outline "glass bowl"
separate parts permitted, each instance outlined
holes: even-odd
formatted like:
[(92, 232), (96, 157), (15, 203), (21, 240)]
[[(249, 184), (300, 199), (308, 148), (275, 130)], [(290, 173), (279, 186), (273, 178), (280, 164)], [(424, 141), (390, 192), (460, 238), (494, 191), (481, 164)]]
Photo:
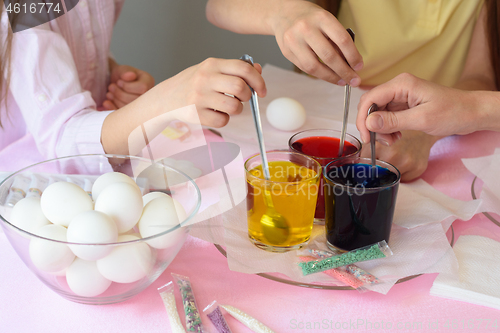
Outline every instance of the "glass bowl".
[[(109, 304), (124, 301), (133, 297), (146, 288), (161, 275), (177, 254), (187, 237), (193, 218), (198, 211), (201, 201), (201, 194), (195, 182), (185, 174), (171, 167), (139, 157), (106, 154), (104, 155), (82, 155), (59, 158), (38, 163), (15, 172), (0, 183), (0, 223), (9, 241), (19, 256), (32, 272), (47, 286), (61, 296), (71, 301), (88, 304)], [(167, 193), (183, 207), (174, 206), (178, 217), (173, 219), (160, 214), (156, 216), (153, 224), (154, 232), (142, 238), (137, 223), (131, 230), (119, 235), (118, 240), (113, 243), (75, 243), (42, 236), (41, 227), (20, 228), (20, 223), (11, 222), (18, 219), (20, 208), (16, 212), (16, 219), (10, 220), (15, 204), (25, 197), (43, 197), (43, 190), (53, 182), (68, 182), (76, 184), (91, 195), (92, 185), (99, 176), (110, 172), (119, 172), (127, 175), (136, 182), (143, 195), (153, 192)], [(39, 255), (45, 255), (45, 259), (65, 252), (65, 259), (56, 263), (66, 267), (58, 271), (39, 264)], [(101, 251), (108, 254), (93, 261), (88, 258), (80, 258), (81, 253), (90, 252), (95, 253)], [(29, 216), (31, 210), (24, 209), (22, 216)], [(36, 219), (26, 218), (28, 225)], [(144, 217), (139, 203), (139, 214)], [(65, 204), (61, 203), (61, 211)], [(56, 225), (48, 224), (52, 228)], [(179, 213), (183, 209), (185, 213)]]

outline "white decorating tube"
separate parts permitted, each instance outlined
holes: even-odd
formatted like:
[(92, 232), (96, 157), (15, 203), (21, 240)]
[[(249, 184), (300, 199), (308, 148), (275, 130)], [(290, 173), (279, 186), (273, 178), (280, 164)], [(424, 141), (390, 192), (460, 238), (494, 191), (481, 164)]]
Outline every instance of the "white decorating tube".
[(11, 187), (9, 191), (9, 194), (6, 200), (6, 205), (12, 207), (19, 201), (25, 197), (30, 185), (30, 179), (24, 176), (19, 175), (17, 176), (16, 176)]
[(49, 181), (48, 179), (40, 175), (36, 174), (32, 174), (31, 177), (31, 183), (30, 183), (28, 192), (25, 197), (35, 197), (40, 198), (43, 191), (47, 186)]

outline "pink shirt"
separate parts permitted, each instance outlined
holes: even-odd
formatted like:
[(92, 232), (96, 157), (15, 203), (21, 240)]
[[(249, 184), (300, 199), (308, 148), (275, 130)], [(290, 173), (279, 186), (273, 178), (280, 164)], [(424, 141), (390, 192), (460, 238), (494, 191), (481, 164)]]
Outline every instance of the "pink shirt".
[[(81, 0), (76, 7), (61, 17), (48, 23), (14, 34), (12, 48), (11, 79), (6, 111), (3, 100), (0, 109), (0, 116), (3, 126), (0, 130), (0, 171), (13, 171), (39, 161), (63, 156), (94, 153), (104, 153), (100, 140), (102, 123), (109, 112), (100, 112), (95, 109), (104, 102), (109, 82), (108, 57), (113, 28), (125, 0)], [(5, 9), (2, 16), (2, 43), (5, 39), (8, 22)]]

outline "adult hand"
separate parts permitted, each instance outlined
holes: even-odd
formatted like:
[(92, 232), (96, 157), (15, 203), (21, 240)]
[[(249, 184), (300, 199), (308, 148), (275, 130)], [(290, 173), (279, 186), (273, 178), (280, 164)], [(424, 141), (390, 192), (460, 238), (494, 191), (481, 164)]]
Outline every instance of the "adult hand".
[[(429, 156), (432, 145), (436, 142), (438, 138), (431, 136), (419, 131), (404, 131), (400, 139), (391, 146), (387, 146), (378, 142), (376, 144), (376, 158), (380, 160), (385, 161), (395, 166), (401, 172), (401, 181), (406, 182), (413, 180), (421, 175), (427, 169)], [(361, 155), (364, 157), (371, 157), (370, 145), (364, 144)]]
[[(446, 136), (456, 134), (470, 134), (480, 127), (479, 123), (484, 118), (479, 115), (481, 108), (476, 101), (477, 94), (482, 92), (471, 92), (450, 88), (421, 79), (407, 73), (403, 73), (391, 80), (374, 88), (363, 95), (358, 106), (358, 112), (356, 124), (364, 143), (370, 142), (369, 131), (378, 132), (377, 140), (387, 145), (391, 145), (401, 137), (401, 130), (418, 130), (434, 136)], [(368, 109), (372, 103), (377, 104), (379, 111), (367, 116)]]
[(300, 0), (297, 1), (286, 1), (279, 14), (273, 16), (272, 26), (278, 44), (284, 56), (303, 71), (320, 79), (339, 85), (349, 84), (354, 87), (360, 86), (361, 78), (354, 72), (363, 68), (363, 60), (349, 34), (333, 15), (324, 9), (308, 1)]
[(108, 87), (108, 91), (106, 95), (107, 100), (103, 102), (103, 107), (108, 110), (115, 110), (124, 106), (133, 101), (153, 87), (155, 83), (154, 78), (149, 73), (127, 65), (119, 65), (114, 62), (111, 62), (111, 73), (110, 84)]
[(255, 90), (260, 97), (264, 97), (267, 93), (265, 83), (261, 75), (262, 67), (258, 64), (252, 65), (244, 61), (235, 59), (221, 59), (209, 58), (201, 63), (186, 69), (175, 76), (159, 84), (158, 98), (169, 109), (163, 111), (171, 111), (189, 105), (195, 104), (202, 125), (213, 127), (222, 127), (227, 124), (231, 115), (235, 115), (241, 113), (243, 109), (242, 101), (248, 101), (252, 95), (248, 84)]

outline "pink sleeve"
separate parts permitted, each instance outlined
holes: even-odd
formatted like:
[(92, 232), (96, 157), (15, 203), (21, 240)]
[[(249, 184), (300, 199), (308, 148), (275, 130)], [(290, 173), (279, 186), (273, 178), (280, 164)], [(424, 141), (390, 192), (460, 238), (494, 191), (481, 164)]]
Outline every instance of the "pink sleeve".
[(100, 142), (102, 123), (109, 112), (98, 112), (90, 92), (82, 90), (72, 54), (64, 38), (59, 34), (50, 30), (46, 24), (39, 27), (15, 33), (13, 39), (10, 90), (23, 115), (29, 132), (33, 135), (38, 149), (44, 157), (48, 159), (62, 156), (91, 153), (104, 153)]

